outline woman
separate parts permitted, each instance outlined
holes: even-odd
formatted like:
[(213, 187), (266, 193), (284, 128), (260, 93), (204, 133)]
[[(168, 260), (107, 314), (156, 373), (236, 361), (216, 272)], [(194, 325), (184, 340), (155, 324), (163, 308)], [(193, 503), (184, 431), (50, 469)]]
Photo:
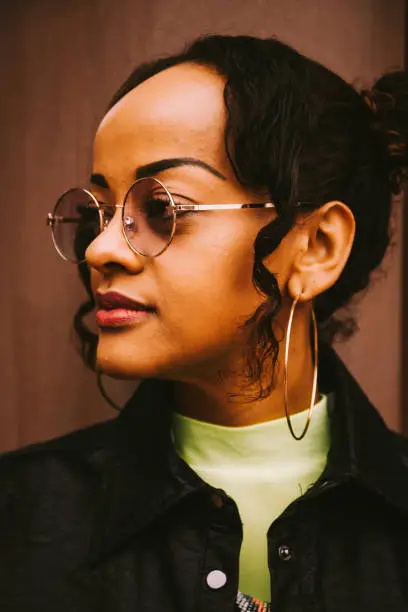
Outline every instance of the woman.
[[(359, 93), (332, 72), (275, 39), (207, 35), (181, 53), (138, 67), (116, 94), (96, 133), (91, 188), (70, 190), (61, 197), (49, 219), (55, 246), (64, 258), (77, 263), (90, 300), (79, 309), (75, 321), (86, 363), (100, 374), (143, 381), (116, 419), (3, 455), (0, 461), (1, 492), (0, 609), (6, 611), (208, 612), (233, 610), (326, 611), (406, 611), (408, 607), (407, 519), (408, 481), (403, 439), (387, 429), (379, 415), (329, 345), (335, 333), (350, 332), (349, 322), (336, 319), (336, 312), (369, 283), (370, 273), (381, 263), (388, 245), (392, 193), (399, 193), (406, 161), (407, 76), (400, 71), (382, 77), (372, 90)], [(89, 331), (82, 318), (97, 305), (98, 338)]]

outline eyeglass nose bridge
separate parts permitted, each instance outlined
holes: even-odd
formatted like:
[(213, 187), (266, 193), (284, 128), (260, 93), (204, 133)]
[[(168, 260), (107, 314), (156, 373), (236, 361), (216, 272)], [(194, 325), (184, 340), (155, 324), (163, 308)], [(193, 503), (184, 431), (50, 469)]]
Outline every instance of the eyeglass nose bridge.
[[(133, 251), (134, 249), (129, 242), (129, 241), (126, 235), (126, 227), (132, 225), (134, 221), (132, 218), (122, 218), (121, 228), (124, 238)], [(99, 206), (101, 223), (101, 233), (107, 229), (105, 217), (104, 208)], [(121, 209), (125, 209), (125, 203), (121, 204), (112, 204), (110, 208)]]
[[(144, 257), (155, 257), (159, 255), (166, 250), (171, 242), (174, 233), (174, 229), (171, 238), (168, 244), (156, 255), (150, 256), (136, 249), (131, 243), (128, 238), (126, 234), (126, 227), (131, 225), (135, 222), (131, 217), (127, 217), (122, 220), (121, 226), (122, 232), (126, 242), (130, 248), (133, 252)], [(103, 208), (98, 205), (100, 209), (102, 232), (104, 228), (104, 213)], [(112, 204), (111, 207), (116, 209), (118, 208), (125, 209), (125, 203), (121, 204)]]
[[(126, 230), (130, 227), (132, 227), (135, 222), (133, 217), (122, 217), (122, 221), (121, 225), (122, 233), (128, 245), (133, 252), (144, 257), (156, 257), (163, 253), (170, 245), (172, 241), (175, 231), (175, 223), (173, 226), (172, 232), (170, 238), (165, 246), (154, 255), (149, 255), (135, 248), (135, 247), (130, 241), (127, 235)], [(107, 228), (104, 228), (104, 212), (103, 208), (98, 204), (100, 211), (102, 231)], [(126, 205), (126, 197), (125, 202), (121, 204), (113, 204), (109, 206), (112, 208), (119, 208), (124, 209)], [(155, 180), (159, 183), (164, 187), (156, 178)], [(171, 197), (169, 193), (170, 201)]]
[[(105, 219), (105, 212), (103, 207), (101, 207), (98, 203), (98, 207), (100, 211), (102, 228), (104, 229)], [(116, 209), (119, 208), (119, 209), (123, 209), (125, 205), (123, 204), (112, 204), (111, 206)]]

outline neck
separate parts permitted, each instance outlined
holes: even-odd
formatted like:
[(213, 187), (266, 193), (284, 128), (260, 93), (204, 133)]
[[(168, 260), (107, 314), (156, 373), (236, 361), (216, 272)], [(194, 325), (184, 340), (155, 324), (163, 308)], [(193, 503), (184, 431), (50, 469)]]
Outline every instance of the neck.
[[(220, 380), (215, 377), (189, 381), (176, 381), (174, 388), (177, 411), (186, 416), (199, 420), (225, 426), (247, 426), (285, 417), (284, 398), (284, 343), (281, 342), (276, 368), (272, 372), (272, 366), (265, 365), (264, 381), (273, 375), (274, 385), (270, 395), (262, 399), (253, 399), (260, 385), (251, 387), (250, 393), (242, 389), (242, 377), (235, 375), (229, 375)], [(308, 409), (311, 399), (314, 367), (309, 338), (309, 324), (301, 319), (293, 328), (288, 364), (288, 397), (289, 411), (291, 415)], [(240, 372), (241, 358), (231, 371)], [(241, 394), (232, 399), (229, 394)]]

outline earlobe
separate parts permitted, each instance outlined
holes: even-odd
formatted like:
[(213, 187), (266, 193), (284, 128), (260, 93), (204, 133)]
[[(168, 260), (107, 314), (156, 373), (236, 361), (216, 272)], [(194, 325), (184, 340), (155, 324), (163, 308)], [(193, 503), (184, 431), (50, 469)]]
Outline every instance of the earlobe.
[(292, 300), (294, 300), (299, 297), (301, 300), (300, 296), (301, 296), (303, 292), (303, 288), (302, 284), (301, 275), (295, 274), (293, 274), (290, 278), (287, 285), (289, 296), (290, 296)]
[(292, 273), (288, 281), (287, 289), (293, 300), (301, 294), (301, 301), (310, 301), (328, 289), (336, 283), (346, 264), (350, 254), (355, 234), (355, 220), (352, 211), (343, 202), (333, 201), (326, 204), (315, 211), (302, 225), (302, 243), (306, 246), (302, 249), (292, 267)]

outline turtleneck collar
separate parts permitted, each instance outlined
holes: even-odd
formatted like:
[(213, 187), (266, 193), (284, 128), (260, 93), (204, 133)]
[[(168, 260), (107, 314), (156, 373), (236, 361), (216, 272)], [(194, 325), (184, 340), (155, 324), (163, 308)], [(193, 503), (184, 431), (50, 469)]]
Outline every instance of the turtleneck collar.
[[(318, 455), (326, 456), (329, 449), (329, 424), (327, 410), (327, 398), (324, 394), (321, 399), (313, 408), (312, 419), (306, 436), (300, 442), (291, 437), (285, 417), (249, 426), (230, 427), (197, 420), (174, 411), (172, 422), (173, 439), (177, 453), (192, 467), (233, 469), (269, 466), (277, 463), (281, 466), (293, 464), (298, 466), (302, 460)], [(307, 410), (291, 416), (291, 420), (295, 431), (302, 431), (307, 418)]]

